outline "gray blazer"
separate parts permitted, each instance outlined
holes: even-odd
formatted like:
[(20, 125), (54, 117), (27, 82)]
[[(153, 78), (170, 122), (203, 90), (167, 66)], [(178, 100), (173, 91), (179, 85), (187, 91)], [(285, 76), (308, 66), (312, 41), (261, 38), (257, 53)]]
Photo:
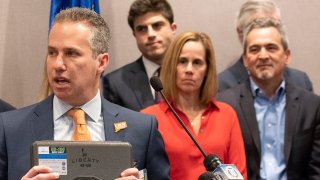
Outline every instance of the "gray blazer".
[[(54, 136), (53, 111), (53, 97), (51, 96), (41, 102), (21, 109), (0, 114), (0, 179), (8, 179), (12, 180), (19, 179), (30, 169), (30, 148), (32, 143), (37, 140), (53, 140)], [(138, 169), (142, 169), (147, 168), (148, 177), (151, 179), (169, 179), (169, 162), (164, 148), (164, 144), (161, 136), (157, 129), (157, 120), (152, 116), (146, 115), (132, 111), (111, 103), (102, 98), (102, 112), (103, 116), (106, 140), (111, 141), (122, 141), (129, 142), (133, 147), (133, 157), (137, 164)], [(128, 127), (118, 132), (114, 131), (114, 122), (126, 121)]]
[[(284, 152), (286, 165), (286, 169), (288, 180), (313, 179), (320, 179), (320, 97), (310, 92), (298, 87), (294, 86), (286, 82), (285, 132), (285, 137)], [(236, 110), (240, 124), (244, 141), (247, 161), (248, 180), (257, 180), (259, 177), (261, 154), (259, 130), (255, 112), (253, 96), (250, 90), (249, 80), (247, 82), (222, 92), (218, 94), (217, 100), (225, 102), (231, 105)]]
[(139, 111), (144, 108), (149, 106), (155, 104), (154, 100), (149, 83), (149, 80), (141, 57), (132, 63), (128, 64), (117, 70), (108, 74), (103, 77), (103, 87), (104, 97), (110, 101), (121, 106), (137, 111)]
[[(222, 72), (218, 74), (219, 84), (219, 92), (236, 86), (244, 82), (249, 78), (248, 73), (244, 65), (243, 64), (243, 60), (241, 56), (238, 61), (233, 65)], [(292, 84), (303, 88), (308, 90), (312, 92), (313, 91), (313, 87), (311, 82), (307, 74), (306, 73), (293, 68), (287, 67), (284, 73), (284, 77), (286, 81), (292, 83)]]

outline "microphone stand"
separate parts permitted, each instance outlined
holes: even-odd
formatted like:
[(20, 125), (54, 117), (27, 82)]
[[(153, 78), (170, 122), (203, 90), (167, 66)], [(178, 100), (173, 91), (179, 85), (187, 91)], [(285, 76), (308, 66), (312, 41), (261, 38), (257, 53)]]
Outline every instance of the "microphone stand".
[(170, 103), (169, 103), (167, 99), (164, 95), (162, 91), (161, 90), (159, 91), (162, 97), (165, 101), (172, 111), (174, 115), (179, 122), (182, 126), (189, 136), (193, 141), (194, 143), (198, 148), (204, 157), (205, 159), (207, 156), (206, 154), (200, 145), (198, 143), (191, 133), (187, 128), (186, 126), (175, 111), (174, 110)]

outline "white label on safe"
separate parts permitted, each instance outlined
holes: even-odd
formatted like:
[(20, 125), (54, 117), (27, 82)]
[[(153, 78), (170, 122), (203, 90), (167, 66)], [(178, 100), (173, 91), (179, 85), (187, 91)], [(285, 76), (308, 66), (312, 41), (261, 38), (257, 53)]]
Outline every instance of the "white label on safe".
[(67, 175), (67, 158), (66, 154), (39, 154), (39, 165), (42, 165), (50, 167), (53, 171), (54, 172), (56, 172), (61, 175)]

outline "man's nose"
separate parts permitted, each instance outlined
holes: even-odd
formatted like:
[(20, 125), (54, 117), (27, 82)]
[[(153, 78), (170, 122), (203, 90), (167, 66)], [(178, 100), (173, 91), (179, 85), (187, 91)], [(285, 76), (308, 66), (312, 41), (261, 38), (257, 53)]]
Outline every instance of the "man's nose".
[(56, 59), (55, 62), (55, 69), (57, 70), (61, 70), (59, 71), (64, 70), (66, 69), (66, 68), (63, 55), (61, 54), (59, 54)]
[(156, 33), (153, 27), (152, 26), (148, 26), (148, 32), (147, 32), (149, 37), (153, 37), (157, 34)]
[(267, 50), (265, 48), (261, 48), (260, 52), (259, 53), (259, 57), (258, 55), (259, 59), (267, 59), (269, 55)]

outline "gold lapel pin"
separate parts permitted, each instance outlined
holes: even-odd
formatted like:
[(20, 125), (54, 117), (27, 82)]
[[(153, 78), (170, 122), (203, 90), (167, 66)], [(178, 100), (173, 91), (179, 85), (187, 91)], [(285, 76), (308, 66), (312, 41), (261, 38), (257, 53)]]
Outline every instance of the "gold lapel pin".
[(127, 128), (127, 124), (126, 121), (122, 121), (124, 122), (118, 122), (114, 123), (115, 131), (116, 132), (118, 132), (123, 129)]

